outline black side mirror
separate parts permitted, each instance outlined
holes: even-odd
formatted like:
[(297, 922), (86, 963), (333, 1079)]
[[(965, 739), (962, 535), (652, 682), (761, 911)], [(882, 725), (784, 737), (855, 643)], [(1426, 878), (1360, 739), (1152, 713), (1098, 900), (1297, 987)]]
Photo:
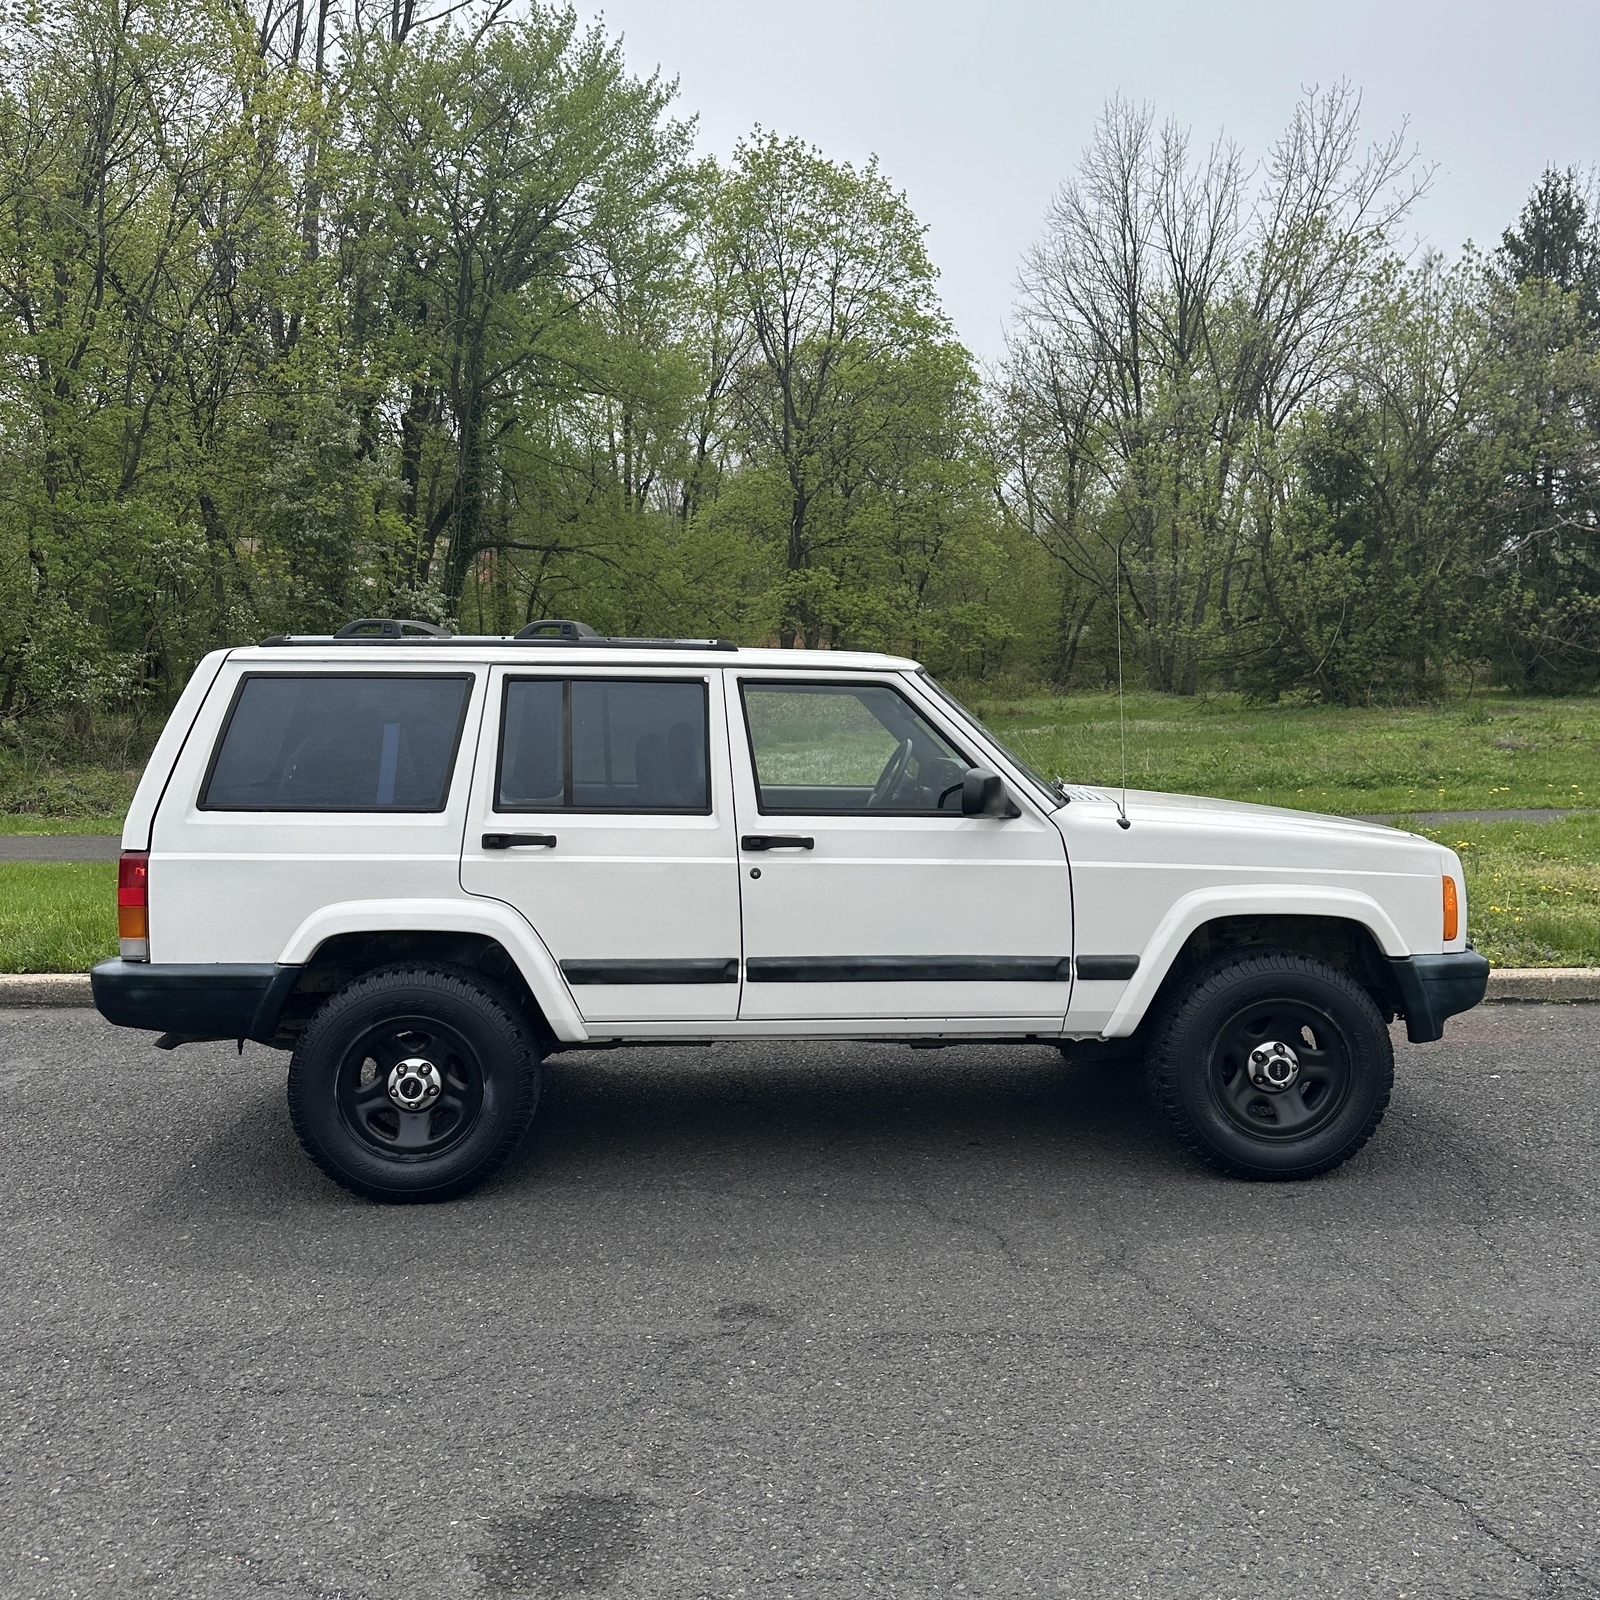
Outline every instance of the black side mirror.
[(975, 767), (967, 770), (962, 781), (962, 814), (966, 816), (993, 816), (1007, 818), (1020, 815), (1018, 808), (1007, 796), (1001, 776), (990, 769)]

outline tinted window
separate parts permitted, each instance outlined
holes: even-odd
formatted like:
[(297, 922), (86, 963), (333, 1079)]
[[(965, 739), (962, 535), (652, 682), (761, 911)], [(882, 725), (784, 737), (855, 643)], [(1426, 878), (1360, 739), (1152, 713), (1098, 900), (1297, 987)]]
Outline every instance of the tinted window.
[(444, 807), (471, 682), (470, 677), (389, 677), (260, 675), (245, 679), (225, 730), (200, 804), (207, 809), (438, 811)]
[(706, 688), (701, 682), (597, 679), (593, 680), (511, 680), (506, 687), (497, 807), (501, 809), (658, 810), (709, 811)]
[(752, 752), (763, 811), (868, 810), (905, 811), (960, 810), (960, 787), (968, 762), (900, 694), (883, 685), (744, 684), (743, 693)]
[(560, 681), (511, 681), (506, 688), (498, 801), (501, 805), (517, 807), (558, 807), (565, 804), (565, 684)]

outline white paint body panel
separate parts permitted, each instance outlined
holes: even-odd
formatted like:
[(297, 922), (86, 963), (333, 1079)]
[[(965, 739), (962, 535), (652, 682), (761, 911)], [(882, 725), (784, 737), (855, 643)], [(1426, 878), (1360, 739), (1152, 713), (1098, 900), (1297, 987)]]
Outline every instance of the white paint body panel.
[[(207, 768), (238, 683), (248, 670), (373, 671), (374, 663), (345, 652), (310, 663), (263, 650), (253, 662), (238, 653), (221, 669), (180, 755), (155, 817), (151, 838), (150, 879), (151, 961), (156, 962), (271, 962), (281, 960), (296, 931), (318, 912), (345, 902), (460, 899), (459, 864), (471, 769), (483, 703), (483, 675), (475, 674), (446, 806), (439, 813), (202, 811), (198, 803)], [(384, 672), (462, 670), (459, 663), (397, 661), (392, 653), (380, 663)]]
[(1314, 915), (1354, 920), (1369, 929), (1386, 956), (1441, 951), (1442, 875), (1454, 855), (1429, 841), (1378, 825), (1238, 803), (1143, 792), (1128, 795), (1129, 828), (1119, 826), (1117, 806), (1110, 796), (1080, 790), (1072, 803), (1056, 815), (1072, 862), (1081, 954), (1138, 955), (1140, 964), (1131, 981), (1078, 983), (1068, 1017), (1068, 1033), (1078, 1036), (1131, 1034), (1185, 939), (1206, 921), (1240, 915)]
[[(501, 698), (508, 668), (493, 668), (459, 877), (464, 891), (513, 905), (538, 931), (557, 960), (740, 959), (739, 904), (722, 675), (716, 670), (650, 667), (649, 677), (707, 683), (712, 811), (710, 816), (637, 813), (497, 812), (493, 805)], [(732, 1020), (738, 1013), (739, 984), (573, 984), (574, 1001), (587, 1022)], [(484, 832), (554, 833), (558, 846), (484, 850)], [(593, 667), (568, 655), (567, 672), (585, 678), (638, 677), (639, 668)], [(531, 669), (511, 672), (516, 677), (562, 676)]]
[[(760, 812), (749, 744), (740, 721), (731, 748), (739, 834), (794, 835), (815, 839), (814, 849), (743, 852), (741, 877), (745, 959), (788, 957), (1071, 957), (1072, 889), (1061, 835), (1028, 798), (1019, 796), (1021, 815), (1014, 818), (856, 813), (765, 814)], [(747, 971), (739, 1015), (743, 1020), (894, 1019), (917, 1022), (956, 1016), (987, 1020), (1006, 1031), (1061, 1031), (1071, 983), (999, 981), (923, 982), (752, 982)], [(967, 729), (958, 727), (941, 703), (924, 700), (905, 679), (875, 678), (901, 691), (973, 761), (983, 760)], [(743, 675), (770, 684), (778, 675), (730, 673), (728, 701), (735, 720), (743, 714), (736, 680)], [(800, 667), (794, 675), (814, 684), (837, 676)]]
[(121, 845), (124, 851), (149, 850), (153, 821), (169, 779), (223, 665), (231, 652), (220, 650), (207, 654), (196, 668), (162, 730), (141, 778), (125, 819)]

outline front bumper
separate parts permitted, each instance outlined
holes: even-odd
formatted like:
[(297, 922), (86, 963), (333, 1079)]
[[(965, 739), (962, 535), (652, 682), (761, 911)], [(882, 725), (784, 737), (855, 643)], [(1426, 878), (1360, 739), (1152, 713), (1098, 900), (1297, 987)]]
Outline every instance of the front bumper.
[(107, 960), (90, 971), (93, 998), (100, 1013), (115, 1025), (174, 1034), (186, 1039), (251, 1039), (266, 1043), (273, 1037), (278, 1019), (302, 969), (296, 965), (223, 963), (207, 964), (149, 963)]
[(1411, 1043), (1429, 1042), (1442, 1038), (1444, 1020), (1478, 1005), (1486, 993), (1490, 964), (1486, 958), (1474, 951), (1390, 958), (1407, 1025), (1407, 1036)]

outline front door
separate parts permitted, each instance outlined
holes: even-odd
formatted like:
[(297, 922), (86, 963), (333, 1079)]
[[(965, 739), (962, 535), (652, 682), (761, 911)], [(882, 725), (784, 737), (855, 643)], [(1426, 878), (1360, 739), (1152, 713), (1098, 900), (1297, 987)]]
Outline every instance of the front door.
[(1070, 994), (1072, 928), (1069, 874), (1062, 836), (1027, 794), (1014, 795), (1019, 815), (966, 817), (960, 813), (961, 777), (977, 761), (941, 708), (919, 702), (896, 678), (847, 673), (794, 676), (729, 674), (735, 801), (739, 827), (745, 966), (741, 1019), (905, 1020), (920, 1032), (985, 1030), (1060, 1032)]
[(722, 674), (715, 671), (596, 669), (581, 672), (497, 667), (492, 672), (461, 863), (464, 890), (508, 902), (524, 915), (555, 956), (586, 1022), (731, 1020), (737, 1015), (740, 945), (738, 884)]

